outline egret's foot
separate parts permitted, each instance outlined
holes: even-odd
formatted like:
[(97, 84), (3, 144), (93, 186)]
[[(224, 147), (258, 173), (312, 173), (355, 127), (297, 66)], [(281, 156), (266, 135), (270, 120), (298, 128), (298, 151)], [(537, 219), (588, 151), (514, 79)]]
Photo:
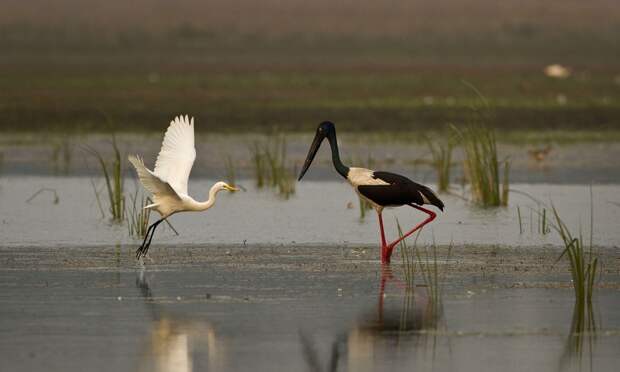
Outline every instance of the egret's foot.
[(136, 259), (140, 260), (139, 259), (144, 257), (147, 255), (148, 251), (150, 245), (148, 243), (147, 245), (143, 245), (139, 247), (136, 251)]

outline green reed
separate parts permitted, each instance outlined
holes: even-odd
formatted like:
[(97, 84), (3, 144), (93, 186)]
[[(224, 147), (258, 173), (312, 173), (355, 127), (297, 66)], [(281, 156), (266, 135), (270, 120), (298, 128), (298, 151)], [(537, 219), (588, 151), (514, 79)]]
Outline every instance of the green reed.
[(134, 194), (130, 196), (131, 204), (126, 213), (127, 217), (128, 234), (133, 237), (144, 238), (147, 232), (151, 209), (145, 209), (145, 207), (153, 202), (150, 198), (138, 194), (138, 190), (137, 187)]
[[(404, 238), (399, 244), (399, 249), (401, 256), (401, 265), (405, 282), (407, 289), (413, 289), (415, 284), (416, 262), (416, 245), (419, 234), (419, 232), (416, 237), (412, 246), (409, 248)], [(403, 232), (400, 224), (397, 218), (396, 221), (399, 239), (403, 237)]]
[(429, 139), (427, 139), (428, 146), (432, 156), (432, 164), (437, 174), (437, 187), (439, 192), (445, 192), (449, 190), (450, 184), (450, 179), (452, 155), (454, 145), (452, 141), (450, 140), (434, 142)]
[(262, 188), (266, 186), (277, 191), (278, 195), (286, 199), (295, 193), (295, 178), (296, 168), (289, 166), (287, 155), (287, 145), (286, 138), (282, 135), (272, 135), (265, 141), (261, 143), (255, 143), (250, 149), (254, 166), (256, 184), (257, 188)]
[[(118, 223), (124, 220), (125, 203), (124, 186), (124, 178), (122, 168), (121, 155), (114, 137), (112, 139), (113, 154), (112, 158), (107, 160), (96, 150), (88, 146), (85, 147), (86, 151), (96, 158), (100, 166), (100, 170), (104, 178), (106, 188), (108, 196), (108, 210), (112, 221)], [(95, 193), (99, 203), (99, 193), (95, 187)]]
[[(506, 206), (508, 202), (509, 186), (509, 160), (500, 161), (498, 157), (496, 140), (494, 130), (480, 125), (471, 125), (462, 130), (453, 127), (459, 138), (465, 153), (464, 166), (465, 175), (471, 187), (472, 201), (476, 204), (483, 207), (502, 206)], [(502, 164), (503, 166), (503, 173), (500, 177), (500, 170)]]

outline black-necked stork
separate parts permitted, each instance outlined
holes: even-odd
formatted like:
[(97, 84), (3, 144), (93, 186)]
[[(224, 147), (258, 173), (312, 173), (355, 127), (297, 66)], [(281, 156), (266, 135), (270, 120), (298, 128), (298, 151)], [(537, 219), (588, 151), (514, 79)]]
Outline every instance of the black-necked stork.
[[(443, 211), (444, 204), (431, 189), (423, 185), (416, 183), (404, 176), (388, 172), (374, 171), (369, 169), (345, 166), (341, 161), (338, 148), (335, 125), (327, 120), (318, 126), (317, 131), (298, 179), (300, 182), (311, 164), (323, 140), (327, 137), (331, 148), (333, 164), (337, 172), (348, 181), (359, 195), (370, 202), (378, 214), (382, 246), (381, 255), (382, 263), (389, 263), (393, 249), (400, 242), (436, 218), (436, 213), (422, 206), (426, 204), (432, 205)], [(389, 244), (386, 243), (382, 216), (382, 212), (385, 207), (394, 207), (408, 205), (427, 214), (428, 218), (417, 225), (398, 239)]]

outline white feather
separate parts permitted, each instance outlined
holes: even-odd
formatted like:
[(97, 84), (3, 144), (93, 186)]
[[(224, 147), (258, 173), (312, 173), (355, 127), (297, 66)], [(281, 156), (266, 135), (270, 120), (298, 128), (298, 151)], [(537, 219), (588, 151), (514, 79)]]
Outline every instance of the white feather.
[(194, 118), (189, 119), (187, 115), (185, 117), (181, 116), (176, 117), (170, 124), (165, 134), (161, 149), (157, 158), (153, 173), (162, 180), (166, 181), (178, 194), (188, 195), (188, 180), (196, 155), (194, 133)]
[(368, 169), (362, 168), (351, 167), (347, 176), (349, 182), (355, 189), (357, 186), (368, 185), (389, 185), (389, 183), (377, 178), (378, 179), (373, 178), (374, 171)]

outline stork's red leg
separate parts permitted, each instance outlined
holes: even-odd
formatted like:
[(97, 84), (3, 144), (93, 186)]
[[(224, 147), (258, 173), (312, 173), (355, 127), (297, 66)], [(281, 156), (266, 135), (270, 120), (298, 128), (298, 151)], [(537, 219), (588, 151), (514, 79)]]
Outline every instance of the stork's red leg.
[(381, 250), (382, 258), (387, 249), (387, 245), (384, 231), (384, 227), (382, 217), (382, 213), (381, 211), (377, 211), (379, 221), (381, 238)]
[(432, 211), (416, 205), (410, 203), (410, 206), (424, 212), (430, 216), (428, 218), (417, 225), (411, 230), (398, 239), (388, 245), (382, 255), (382, 263), (390, 263), (391, 255), (393, 250), (396, 245), (409, 236), (424, 226), (432, 221), (436, 218), (436, 214)]

